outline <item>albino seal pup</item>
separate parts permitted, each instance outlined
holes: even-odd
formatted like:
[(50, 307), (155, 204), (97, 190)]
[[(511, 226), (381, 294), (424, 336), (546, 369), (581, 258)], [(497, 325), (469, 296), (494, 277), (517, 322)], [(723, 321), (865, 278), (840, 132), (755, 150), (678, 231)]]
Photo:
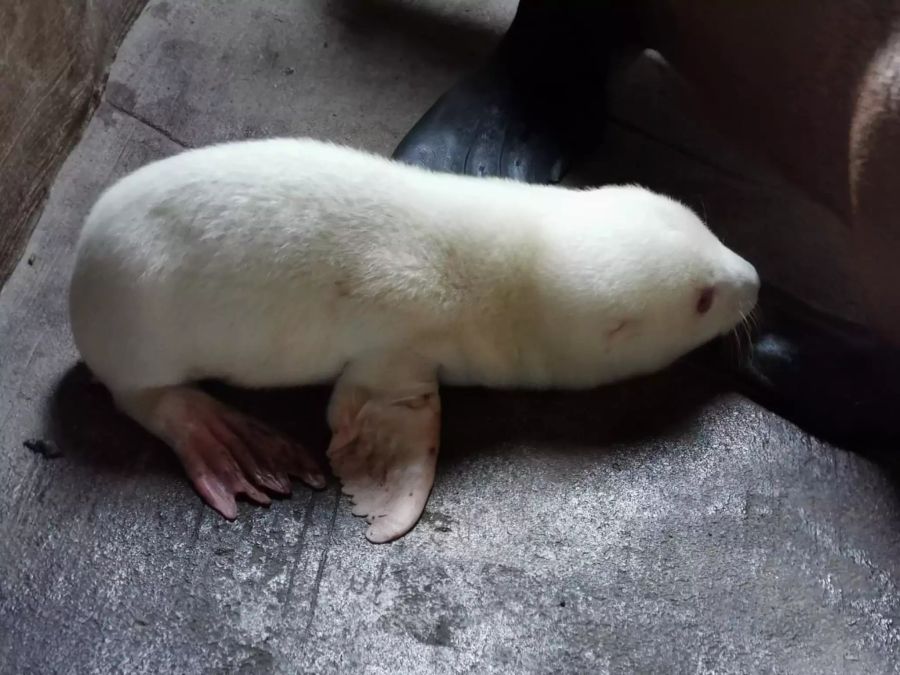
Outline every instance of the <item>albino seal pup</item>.
[(288, 493), (290, 474), (318, 487), (326, 481), (309, 452), (197, 389), (193, 382), (214, 378), (249, 388), (336, 381), (327, 417), (333, 434), (327, 455), (358, 515), (367, 516), (369, 540), (382, 543), (407, 533), (421, 514), (432, 486), (439, 443), (440, 413), (438, 382), (505, 387), (590, 387), (659, 369), (713, 337), (730, 331), (754, 307), (759, 284), (755, 268), (721, 244), (692, 211), (675, 201), (637, 187), (608, 187), (583, 191), (429, 172), (354, 150), (308, 140), (273, 140), (226, 144), (191, 151), (144, 166), (109, 189), (91, 210), (80, 239), (71, 289), (71, 324), (77, 346), (90, 369), (110, 390), (119, 408), (174, 449), (201, 496), (227, 519), (236, 517), (235, 495), (268, 504), (267, 492)]

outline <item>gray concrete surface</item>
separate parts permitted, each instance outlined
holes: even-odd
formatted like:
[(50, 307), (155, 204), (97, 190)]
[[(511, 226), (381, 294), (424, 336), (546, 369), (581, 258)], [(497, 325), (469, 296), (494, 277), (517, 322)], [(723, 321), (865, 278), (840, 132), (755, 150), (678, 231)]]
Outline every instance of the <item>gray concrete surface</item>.
[[(444, 443), (434, 492), (420, 526), (397, 544), (370, 546), (335, 486), (315, 495), (302, 489), (266, 510), (243, 506), (238, 521), (228, 524), (200, 504), (168, 452), (114, 412), (104, 391), (90, 382), (71, 345), (65, 313), (65, 292), (79, 223), (99, 191), (116, 177), (151, 159), (214, 140), (279, 133), (311, 134), (387, 153), (433, 98), (488, 51), (511, 16), (510, 2), (271, 1), (174, 3), (152, 0), (123, 45), (105, 97), (84, 138), (64, 166), (26, 254), (0, 295), (0, 673), (262, 673), (335, 672), (900, 673), (900, 505), (895, 482), (869, 461), (819, 442), (722, 387), (708, 374), (687, 363), (653, 378), (592, 392), (538, 394), (454, 390), (446, 393)], [(681, 148), (668, 105), (642, 106), (619, 99), (621, 116), (594, 176), (640, 178), (700, 200), (733, 226), (726, 235), (766, 251), (773, 241), (746, 231), (778, 204), (778, 225), (803, 229), (815, 207), (781, 197), (783, 186), (707, 156), (699, 141)], [(315, 447), (324, 448), (326, 389), (223, 394)], [(62, 456), (49, 459), (22, 446), (27, 439), (49, 440)]]

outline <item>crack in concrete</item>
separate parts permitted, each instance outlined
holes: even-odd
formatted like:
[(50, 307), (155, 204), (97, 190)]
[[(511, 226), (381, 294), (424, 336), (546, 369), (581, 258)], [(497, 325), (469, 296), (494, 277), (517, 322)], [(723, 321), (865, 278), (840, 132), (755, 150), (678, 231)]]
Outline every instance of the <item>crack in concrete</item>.
[(105, 102), (117, 111), (131, 118), (155, 131), (182, 148), (189, 149), (194, 146), (176, 137), (172, 133), (141, 115), (135, 112), (123, 107), (111, 99), (104, 97)]

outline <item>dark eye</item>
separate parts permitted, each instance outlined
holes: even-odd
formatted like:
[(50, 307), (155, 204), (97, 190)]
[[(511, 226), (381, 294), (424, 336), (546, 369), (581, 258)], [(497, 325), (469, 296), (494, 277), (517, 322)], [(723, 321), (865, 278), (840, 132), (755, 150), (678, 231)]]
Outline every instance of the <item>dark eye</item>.
[(707, 287), (701, 290), (696, 306), (696, 309), (699, 314), (704, 314), (708, 312), (712, 306), (715, 296), (715, 289), (712, 287)]

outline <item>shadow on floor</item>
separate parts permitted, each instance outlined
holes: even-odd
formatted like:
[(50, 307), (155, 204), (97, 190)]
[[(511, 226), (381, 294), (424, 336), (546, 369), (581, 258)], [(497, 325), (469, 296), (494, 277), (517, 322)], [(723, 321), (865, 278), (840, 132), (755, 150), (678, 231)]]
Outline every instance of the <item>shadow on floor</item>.
[[(444, 420), (441, 464), (458, 462), (493, 447), (539, 447), (553, 451), (600, 454), (610, 446), (664, 438), (669, 434), (683, 434), (699, 409), (722, 390), (688, 364), (680, 364), (662, 374), (585, 392), (544, 392), (500, 391), (475, 388), (445, 388), (442, 395)], [(111, 397), (102, 385), (94, 381), (83, 363), (69, 370), (58, 384), (52, 397), (46, 437), (71, 461), (89, 464), (106, 472), (123, 474), (150, 473), (182, 475), (177, 460), (163, 445), (115, 410)], [(329, 437), (325, 414), (330, 388), (322, 386), (266, 391), (247, 391), (213, 383), (205, 388), (228, 403), (279, 428), (316, 451), (323, 461)]]

